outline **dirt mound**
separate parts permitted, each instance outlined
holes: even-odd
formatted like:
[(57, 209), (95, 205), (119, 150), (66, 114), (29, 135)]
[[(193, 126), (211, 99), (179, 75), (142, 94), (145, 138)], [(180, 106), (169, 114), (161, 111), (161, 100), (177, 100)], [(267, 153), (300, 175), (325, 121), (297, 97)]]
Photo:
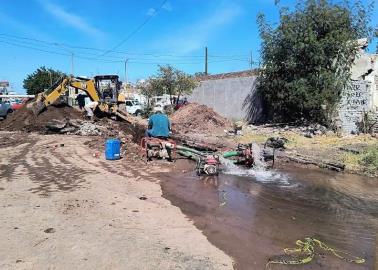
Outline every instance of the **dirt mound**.
[(0, 130), (17, 131), (25, 131), (29, 132), (36, 131), (44, 131), (46, 128), (46, 124), (54, 120), (76, 119), (80, 119), (82, 116), (80, 112), (69, 106), (65, 104), (60, 104), (56, 105), (52, 105), (47, 108), (37, 116), (30, 110), (25, 106), (19, 110), (16, 111), (10, 115), (8, 115), (8, 118), (0, 122)]
[(180, 133), (213, 133), (222, 131), (231, 128), (231, 122), (227, 119), (223, 117), (218, 114), (212, 109), (204, 105), (200, 105), (196, 103), (192, 103), (182, 107), (172, 115), (171, 119), (172, 123), (172, 127), (175, 132)]

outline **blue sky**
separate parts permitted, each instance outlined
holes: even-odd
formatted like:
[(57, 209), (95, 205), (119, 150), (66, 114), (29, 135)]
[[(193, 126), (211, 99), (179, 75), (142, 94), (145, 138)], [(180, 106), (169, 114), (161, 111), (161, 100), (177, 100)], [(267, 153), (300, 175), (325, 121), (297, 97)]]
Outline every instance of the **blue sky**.
[[(157, 69), (157, 64), (170, 64), (189, 73), (204, 71), (204, 49), (207, 45), (209, 52), (209, 73), (215, 73), (235, 71), (248, 69), (251, 51), (254, 61), (258, 61), (260, 41), (256, 24), (256, 16), (259, 11), (265, 13), (270, 21), (277, 21), (278, 12), (272, 0), (168, 0), (161, 6), (164, 0), (143, 0), (137, 1), (123, 0), (77, 0), (73, 1), (61, 0), (0, 0), (0, 55), (1, 59), (0, 80), (8, 80), (18, 93), (23, 93), (22, 80), (40, 66), (50, 67), (71, 74), (71, 58), (73, 53), (74, 74), (80, 76), (92, 76), (98, 74), (117, 74), (124, 80), (124, 59), (128, 58), (128, 81), (134, 81), (153, 75)], [(293, 6), (294, 0), (281, 0), (281, 5)], [(129, 39), (114, 50), (118, 52), (109, 51), (133, 33)], [(376, 7), (373, 16), (373, 22), (378, 22), (378, 11)], [(144, 26), (138, 27), (145, 22)]]

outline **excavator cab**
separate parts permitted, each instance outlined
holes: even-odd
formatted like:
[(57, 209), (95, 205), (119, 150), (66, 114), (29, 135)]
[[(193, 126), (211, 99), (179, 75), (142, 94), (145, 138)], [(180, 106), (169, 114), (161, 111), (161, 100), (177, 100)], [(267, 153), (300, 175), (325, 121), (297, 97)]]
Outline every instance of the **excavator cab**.
[(118, 100), (118, 95), (120, 90), (120, 86), (119, 77), (116, 75), (99, 75), (94, 77), (94, 79), (95, 87), (98, 93), (99, 97), (101, 103), (105, 103), (110, 105), (117, 104)]

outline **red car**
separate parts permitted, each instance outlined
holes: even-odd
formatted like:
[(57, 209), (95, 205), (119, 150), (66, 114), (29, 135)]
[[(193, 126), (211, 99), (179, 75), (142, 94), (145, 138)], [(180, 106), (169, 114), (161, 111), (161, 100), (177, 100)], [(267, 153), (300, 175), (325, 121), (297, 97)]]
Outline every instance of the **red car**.
[(28, 99), (29, 98), (23, 98), (25, 99), (19, 100), (16, 101), (11, 104), (11, 107), (13, 111), (17, 110), (21, 108), (27, 103)]

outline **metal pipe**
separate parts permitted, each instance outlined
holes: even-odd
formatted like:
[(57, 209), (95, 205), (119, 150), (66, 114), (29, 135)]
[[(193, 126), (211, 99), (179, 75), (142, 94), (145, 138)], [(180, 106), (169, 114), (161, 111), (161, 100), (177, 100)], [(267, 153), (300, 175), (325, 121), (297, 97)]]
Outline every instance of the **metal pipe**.
[(238, 156), (241, 156), (241, 153), (237, 151), (228, 151), (230, 152), (225, 152), (223, 153), (223, 157), (226, 158)]
[(176, 146), (177, 150), (182, 150), (182, 151), (194, 153), (194, 154), (202, 156), (206, 154), (204, 153), (194, 149), (178, 145)]
[(0, 98), (33, 98), (36, 96), (34, 95), (0, 95)]
[(190, 152), (179, 150), (177, 153), (181, 155), (190, 159), (197, 160), (195, 161), (199, 160), (199, 156)]

